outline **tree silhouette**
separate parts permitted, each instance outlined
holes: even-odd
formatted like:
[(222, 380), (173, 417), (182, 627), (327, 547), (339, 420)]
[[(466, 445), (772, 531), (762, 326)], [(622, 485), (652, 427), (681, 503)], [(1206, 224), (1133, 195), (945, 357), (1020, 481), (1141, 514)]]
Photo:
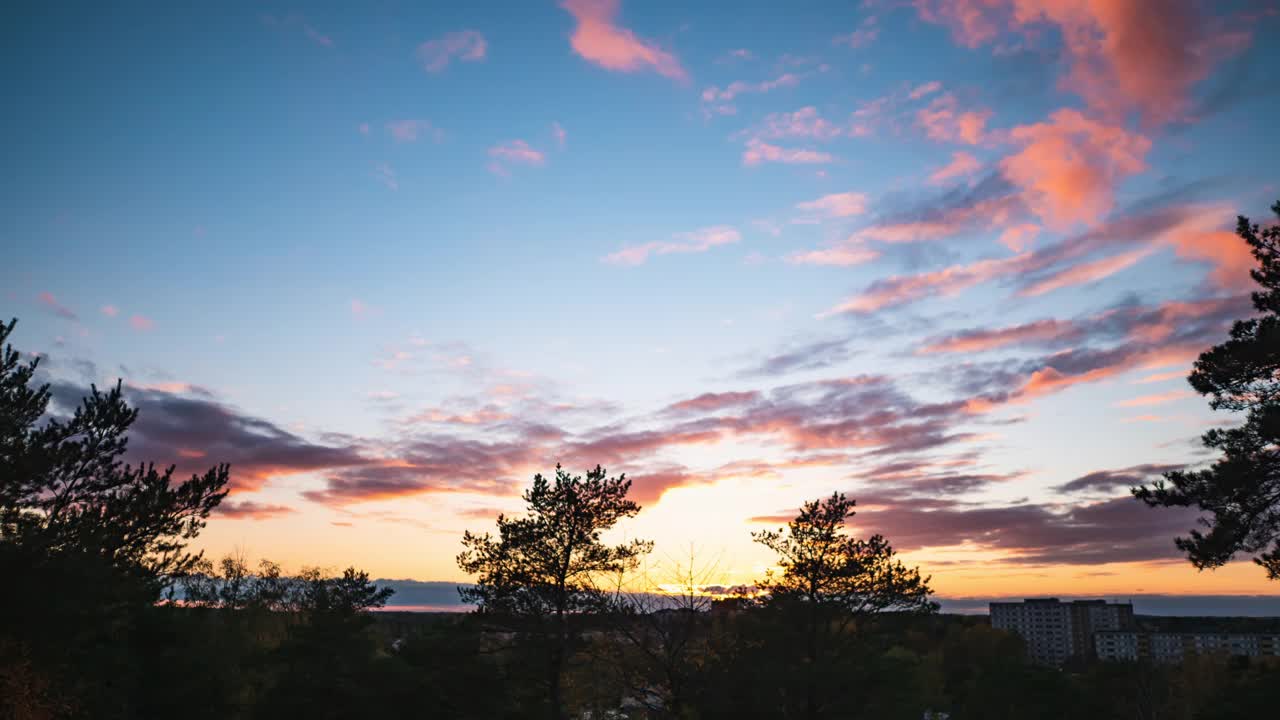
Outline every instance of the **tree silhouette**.
[(17, 322), (0, 323), (0, 552), (0, 577), (12, 579), (0, 594), (0, 645), (9, 648), (4, 654), (28, 665), (68, 712), (99, 718), (145, 717), (146, 703), (157, 694), (146, 689), (171, 677), (171, 666), (160, 667), (157, 653), (142, 652), (159, 620), (155, 606), (166, 583), (193, 567), (200, 557), (185, 550), (224, 495), (229, 469), (223, 464), (181, 483), (173, 477), (173, 468), (160, 472), (152, 465), (134, 467), (120, 462), (137, 412), (125, 403), (120, 383), (106, 393), (94, 388), (70, 416), (50, 414), (51, 388), (34, 384), (39, 359), (26, 362), (8, 342)]
[[(1222, 452), (1220, 459), (1207, 469), (1166, 473), (1165, 480), (1132, 489), (1136, 497), (1151, 506), (1196, 507), (1210, 515), (1200, 521), (1209, 531), (1194, 530), (1174, 541), (1198, 569), (1218, 567), (1229, 561), (1237, 552), (1256, 553), (1255, 562), (1264, 567), (1271, 579), (1280, 579), (1280, 226), (1261, 229), (1243, 216), (1238, 218), (1237, 234), (1248, 244), (1259, 265), (1250, 274), (1262, 289), (1252, 293), (1252, 303), (1261, 316), (1235, 322), (1229, 340), (1201, 354), (1187, 380), (1197, 392), (1211, 397), (1211, 408), (1247, 412), (1245, 423), (1239, 427), (1209, 430), (1202, 438), (1204, 446)], [(1280, 201), (1271, 210), (1280, 218)]]
[(770, 571), (758, 584), (766, 605), (792, 618), (803, 635), (797, 638), (801, 644), (804, 717), (818, 718), (829, 703), (819, 696), (832, 687), (832, 681), (824, 679), (835, 666), (833, 659), (850, 646), (852, 625), (860, 618), (887, 611), (936, 612), (938, 606), (929, 599), (932, 591), (917, 569), (908, 569), (899, 561), (887, 540), (878, 534), (865, 540), (852, 537), (845, 532), (845, 521), (854, 515), (855, 501), (835, 492), (829, 498), (805, 502), (796, 518), (784, 529), (753, 533), (753, 539), (777, 553), (781, 574)]
[(200, 533), (209, 514), (225, 496), (230, 466), (223, 464), (185, 482), (174, 482), (172, 466), (160, 473), (154, 465), (124, 466), (120, 460), (127, 447), (127, 431), (138, 415), (124, 400), (120, 383), (104, 394), (94, 386), (70, 418), (53, 417), (40, 424), (49, 406), (49, 386), (31, 387), (39, 359), (23, 364), (17, 351), (5, 343), (17, 320), (0, 327), (0, 344), (5, 345), (0, 363), (0, 539), (42, 554), (85, 553), (97, 556), (116, 568), (142, 572), (155, 578), (185, 573), (199, 557), (185, 552), (186, 542)]
[(459, 590), (464, 601), (475, 603), (480, 613), (514, 623), (514, 627), (539, 640), (545, 654), (545, 678), (550, 717), (564, 717), (562, 677), (568, 660), (580, 636), (580, 624), (573, 620), (608, 609), (607, 594), (597, 586), (597, 579), (634, 566), (638, 558), (652, 549), (652, 542), (636, 540), (617, 546), (605, 545), (600, 535), (622, 519), (635, 516), (641, 507), (626, 497), (631, 484), (623, 475), (611, 479), (600, 465), (583, 476), (572, 476), (557, 465), (553, 482), (539, 473), (522, 496), (527, 508), (524, 518), (497, 517), (498, 535), (465, 533), (463, 539), (464, 550), (456, 560), (465, 573), (479, 576), (474, 587)]

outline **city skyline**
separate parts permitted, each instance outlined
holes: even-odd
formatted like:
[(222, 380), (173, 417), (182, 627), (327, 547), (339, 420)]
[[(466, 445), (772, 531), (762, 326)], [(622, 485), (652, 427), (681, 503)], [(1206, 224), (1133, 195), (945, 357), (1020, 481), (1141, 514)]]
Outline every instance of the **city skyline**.
[(1279, 17), (1266, 3), (1174, 3), (1160, 19), (1134, 11), (1137, 5), (1014, 0), (701, 5), (551, 0), (414, 8), (395, 3), (103, 9), (90, 5), (43, 8), (11, 31), (2, 83), (14, 106), (4, 121), (10, 142), (3, 284), (16, 347), (36, 354), (62, 408), (90, 383), (123, 383), (140, 412), (130, 456), (195, 471), (230, 461), (232, 491), (195, 545), (213, 556), (239, 551), (290, 565), (361, 566), (376, 577), (465, 581), (454, 563), (463, 530), (491, 530), (496, 512), (519, 512), (521, 488), (559, 462), (576, 475), (598, 464), (629, 477), (643, 511), (615, 534), (656, 540), (655, 563), (685, 556), (691, 544), (724, 584), (750, 583), (771, 564), (749, 532), (783, 524), (803, 501), (841, 491), (858, 500), (857, 531), (882, 533), (947, 596), (1270, 595), (1275, 589), (1247, 558), (1199, 574), (1172, 545), (1195, 514), (1142, 506), (1127, 491), (1163, 471), (1206, 461), (1198, 434), (1243, 418), (1212, 412), (1184, 381), (1192, 361), (1250, 312), (1249, 251), (1232, 231), (1237, 213), (1268, 223), (1279, 151), (1267, 134), (1277, 100), (1265, 90)]

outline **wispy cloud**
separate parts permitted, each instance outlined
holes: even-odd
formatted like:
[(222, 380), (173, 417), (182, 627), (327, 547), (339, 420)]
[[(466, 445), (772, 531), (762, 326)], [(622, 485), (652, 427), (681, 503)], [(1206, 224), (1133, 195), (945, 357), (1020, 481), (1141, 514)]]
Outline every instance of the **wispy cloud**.
[(155, 322), (151, 319), (143, 315), (135, 314), (130, 317), (129, 322), (130, 326), (135, 330), (141, 332), (147, 332), (155, 329)]
[(59, 317), (73, 321), (78, 321), (78, 315), (68, 307), (58, 301), (52, 293), (46, 291), (41, 293), (36, 297), (42, 305)]
[(490, 147), (487, 152), (491, 160), (489, 167), (490, 171), (505, 177), (510, 174), (509, 165), (520, 165), (539, 166), (544, 164), (546, 159), (545, 153), (530, 146), (525, 140), (515, 139)]
[(836, 36), (832, 41), (838, 45), (847, 45), (852, 48), (863, 48), (872, 44), (878, 38), (880, 29), (877, 15), (867, 15), (853, 32), (843, 35)]
[(675, 234), (672, 241), (659, 241), (628, 247), (603, 257), (605, 263), (624, 265), (639, 265), (647, 261), (651, 255), (698, 253), (704, 252), (713, 248), (739, 242), (741, 238), (739, 231), (731, 226), (712, 226), (691, 232)]
[[(954, 95), (948, 93), (934, 99), (928, 106), (918, 111), (916, 117), (918, 122), (924, 129), (928, 137), (937, 141), (977, 145), (983, 141), (987, 121), (993, 113), (985, 109), (961, 111), (958, 107), (958, 102)], [(912, 99), (916, 97), (913, 90)]]
[(416, 48), (416, 54), (425, 71), (432, 73), (442, 72), (455, 60), (462, 62), (475, 62), (483, 60), (487, 53), (487, 42), (482, 34), (474, 30), (463, 30), (449, 33), (422, 43)]
[(1173, 390), (1167, 392), (1136, 397), (1113, 403), (1114, 407), (1126, 408), (1139, 407), (1145, 407), (1165, 404), (1179, 400), (1194, 397), (1194, 394), (1186, 390)]
[(444, 137), (444, 131), (432, 125), (428, 120), (405, 119), (387, 122), (386, 127), (387, 131), (396, 142), (404, 143), (417, 141), (421, 136), (427, 136), (439, 143)]
[(753, 166), (768, 162), (788, 164), (825, 164), (834, 162), (835, 158), (829, 153), (803, 148), (786, 148), (770, 144), (758, 139), (752, 139), (747, 141), (742, 157), (743, 165)]
[(982, 169), (982, 163), (968, 152), (958, 151), (953, 153), (951, 161), (931, 174), (929, 180), (931, 184), (939, 185), (947, 183), (957, 178), (970, 176)]
[(393, 191), (398, 190), (399, 186), (397, 174), (395, 170), (389, 163), (383, 162), (379, 162), (374, 165), (373, 176), (380, 182), (389, 189)]
[(845, 218), (860, 215), (866, 212), (869, 197), (862, 192), (849, 192), (829, 194), (815, 200), (798, 203), (795, 208), (804, 211), (817, 213), (830, 218)]

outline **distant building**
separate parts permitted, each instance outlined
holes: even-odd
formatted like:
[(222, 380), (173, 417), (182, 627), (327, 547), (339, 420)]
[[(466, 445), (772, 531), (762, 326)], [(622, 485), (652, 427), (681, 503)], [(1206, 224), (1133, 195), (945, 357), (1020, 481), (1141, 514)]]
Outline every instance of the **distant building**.
[(1212, 654), (1254, 657), (1280, 657), (1280, 634), (1191, 632), (1153, 632), (1128, 630), (1124, 631), (1102, 631), (1095, 634), (1096, 653), (1099, 659), (1110, 661), (1130, 661), (1147, 660), (1164, 663), (1176, 663), (1192, 655)]
[(1014, 602), (990, 603), (990, 615), (992, 627), (1014, 632), (1023, 638), (1029, 658), (1038, 663), (1057, 666), (1074, 657), (1095, 657), (1094, 634), (1099, 631), (1112, 632), (1134, 629), (1133, 608), (1131, 604), (1111, 603), (1101, 600), (1062, 602), (1055, 598), (1040, 598)]

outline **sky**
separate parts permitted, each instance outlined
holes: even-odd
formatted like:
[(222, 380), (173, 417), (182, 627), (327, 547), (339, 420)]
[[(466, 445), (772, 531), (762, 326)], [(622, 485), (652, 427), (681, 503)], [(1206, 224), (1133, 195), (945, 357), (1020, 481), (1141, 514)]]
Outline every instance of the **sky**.
[(54, 3), (25, 7), (0, 28), (3, 152), (0, 288), (16, 347), (35, 355), (63, 410), (89, 385), (122, 382), (139, 411), (129, 457), (177, 465), (184, 474), (231, 462), (231, 492), (196, 544), (212, 556), (235, 552), (292, 566), (360, 567), (377, 577), (464, 582), (455, 562), (463, 530), (490, 530), (498, 512), (520, 512), (520, 493), (535, 472), (603, 466), (630, 479), (643, 510), (609, 536), (653, 538), (652, 577), (693, 554), (715, 584), (751, 583), (773, 563), (750, 532), (780, 526), (803, 501), (843, 491), (858, 501), (854, 532), (881, 533), (947, 597), (1078, 594), (1274, 595), (1277, 587), (1245, 558), (1203, 574), (1179, 557), (1171, 539), (1194, 526), (1195, 512), (1145, 508), (1127, 490), (1168, 470), (1207, 462), (1198, 434), (1238, 418), (1211, 412), (1184, 380), (1194, 358), (1250, 312), (1247, 247), (1231, 232), (1237, 213), (1265, 221), (1276, 187), (1280, 12), (1269, 1), (915, 0), (666, 3), (626, 0), (370, 3)]

